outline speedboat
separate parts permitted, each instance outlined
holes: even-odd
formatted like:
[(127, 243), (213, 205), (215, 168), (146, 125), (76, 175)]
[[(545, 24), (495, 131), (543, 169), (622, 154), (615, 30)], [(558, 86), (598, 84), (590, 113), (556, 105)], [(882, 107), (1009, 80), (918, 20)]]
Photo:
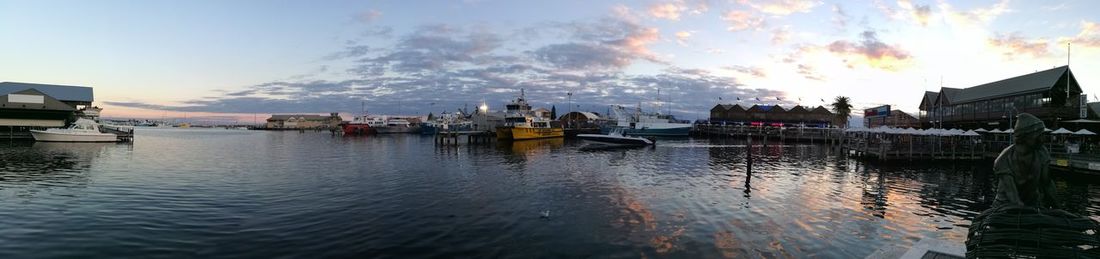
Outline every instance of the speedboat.
[(107, 133), (102, 133), (97, 122), (91, 120), (80, 118), (69, 127), (62, 129), (32, 130), (30, 132), (36, 141), (59, 142), (118, 142), (117, 134)]
[(633, 136), (625, 136), (622, 129), (615, 129), (607, 134), (578, 134), (577, 137), (583, 140), (597, 142), (610, 143), (614, 144), (637, 145), (641, 146), (644, 145), (653, 145), (655, 142), (651, 139)]

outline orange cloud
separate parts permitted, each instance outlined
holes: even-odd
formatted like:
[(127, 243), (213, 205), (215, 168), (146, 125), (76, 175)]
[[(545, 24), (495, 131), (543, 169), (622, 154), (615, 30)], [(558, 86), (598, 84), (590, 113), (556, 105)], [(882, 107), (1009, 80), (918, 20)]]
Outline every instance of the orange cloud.
[(1074, 46), (1080, 46), (1090, 48), (1100, 48), (1100, 24), (1088, 21), (1081, 21), (1081, 31), (1076, 35), (1072, 37), (1065, 37), (1059, 38), (1059, 43), (1071, 43), (1076, 45)]
[(988, 44), (993, 47), (998, 48), (1003, 50), (1002, 55), (1008, 59), (1012, 59), (1017, 56), (1026, 55), (1036, 58), (1048, 57), (1052, 54), (1049, 50), (1049, 44), (1047, 40), (1042, 38), (1036, 39), (1027, 39), (1023, 37), (1018, 33), (1011, 33), (1013, 34), (1005, 35), (999, 34), (988, 40)]
[(753, 8), (763, 13), (780, 16), (785, 16), (797, 12), (806, 13), (822, 3), (820, 1), (802, 0), (769, 0), (761, 1), (739, 0), (739, 3)]
[(650, 6), (648, 10), (650, 15), (654, 17), (663, 19), (672, 20), (679, 20), (681, 13), (685, 11), (686, 7), (676, 3), (664, 3), (662, 4), (655, 4)]
[(725, 20), (729, 25), (726, 30), (733, 31), (739, 31), (749, 29), (759, 29), (765, 26), (764, 18), (753, 14), (747, 11), (738, 10), (734, 10), (726, 13), (721, 19)]
[(771, 44), (776, 45), (781, 45), (787, 42), (790, 36), (790, 33), (787, 27), (779, 27), (772, 30)]
[(908, 65), (909, 61), (911, 57), (909, 53), (898, 46), (889, 45), (881, 41), (877, 38), (877, 34), (873, 31), (864, 31), (861, 35), (862, 40), (858, 43), (849, 41), (841, 40), (835, 41), (825, 47), (828, 51), (843, 58), (848, 67), (852, 68), (859, 64), (864, 64), (874, 68), (892, 71), (896, 71)]
[(686, 41), (691, 37), (693, 36), (693, 32), (689, 31), (680, 31), (675, 33), (676, 40), (678, 44), (685, 46), (687, 45)]

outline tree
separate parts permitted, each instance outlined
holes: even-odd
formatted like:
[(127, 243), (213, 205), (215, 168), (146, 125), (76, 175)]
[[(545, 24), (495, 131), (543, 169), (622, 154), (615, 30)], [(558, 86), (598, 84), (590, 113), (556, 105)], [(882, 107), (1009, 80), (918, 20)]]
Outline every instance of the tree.
[(847, 128), (848, 124), (848, 121), (851, 111), (852, 106), (848, 97), (842, 96), (837, 96), (832, 104), (832, 111), (836, 114), (837, 118), (841, 123), (841, 127)]
[(552, 120), (556, 120), (557, 119), (556, 106), (552, 106), (552, 108), (550, 112), (550, 116)]

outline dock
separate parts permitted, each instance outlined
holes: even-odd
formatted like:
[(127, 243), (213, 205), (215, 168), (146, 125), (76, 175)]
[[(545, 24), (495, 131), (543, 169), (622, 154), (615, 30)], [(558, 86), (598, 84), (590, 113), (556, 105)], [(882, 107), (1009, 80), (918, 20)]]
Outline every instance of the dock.
[(495, 138), (495, 134), (489, 131), (442, 131), (434, 135), (434, 144), (442, 146), (456, 146), (460, 144), (460, 139), (465, 138), (467, 144), (488, 144)]
[(103, 125), (100, 127), (100, 131), (104, 133), (110, 133), (115, 134), (120, 142), (132, 142), (134, 138), (134, 128), (131, 126), (104, 125)]

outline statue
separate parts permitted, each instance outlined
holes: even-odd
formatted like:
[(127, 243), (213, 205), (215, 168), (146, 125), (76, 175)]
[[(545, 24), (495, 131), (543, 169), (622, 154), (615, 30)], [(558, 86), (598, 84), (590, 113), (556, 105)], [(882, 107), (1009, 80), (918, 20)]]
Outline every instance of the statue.
[(994, 172), (997, 183), (994, 206), (1005, 205), (1011, 205), (1041, 208), (1057, 208), (1054, 185), (1049, 173), (1049, 165), (1050, 157), (1049, 150), (1043, 145), (1045, 125), (1039, 118), (1027, 113), (1022, 113), (1017, 116), (1017, 120), (1013, 134), (1014, 144), (1004, 149), (994, 162)]

